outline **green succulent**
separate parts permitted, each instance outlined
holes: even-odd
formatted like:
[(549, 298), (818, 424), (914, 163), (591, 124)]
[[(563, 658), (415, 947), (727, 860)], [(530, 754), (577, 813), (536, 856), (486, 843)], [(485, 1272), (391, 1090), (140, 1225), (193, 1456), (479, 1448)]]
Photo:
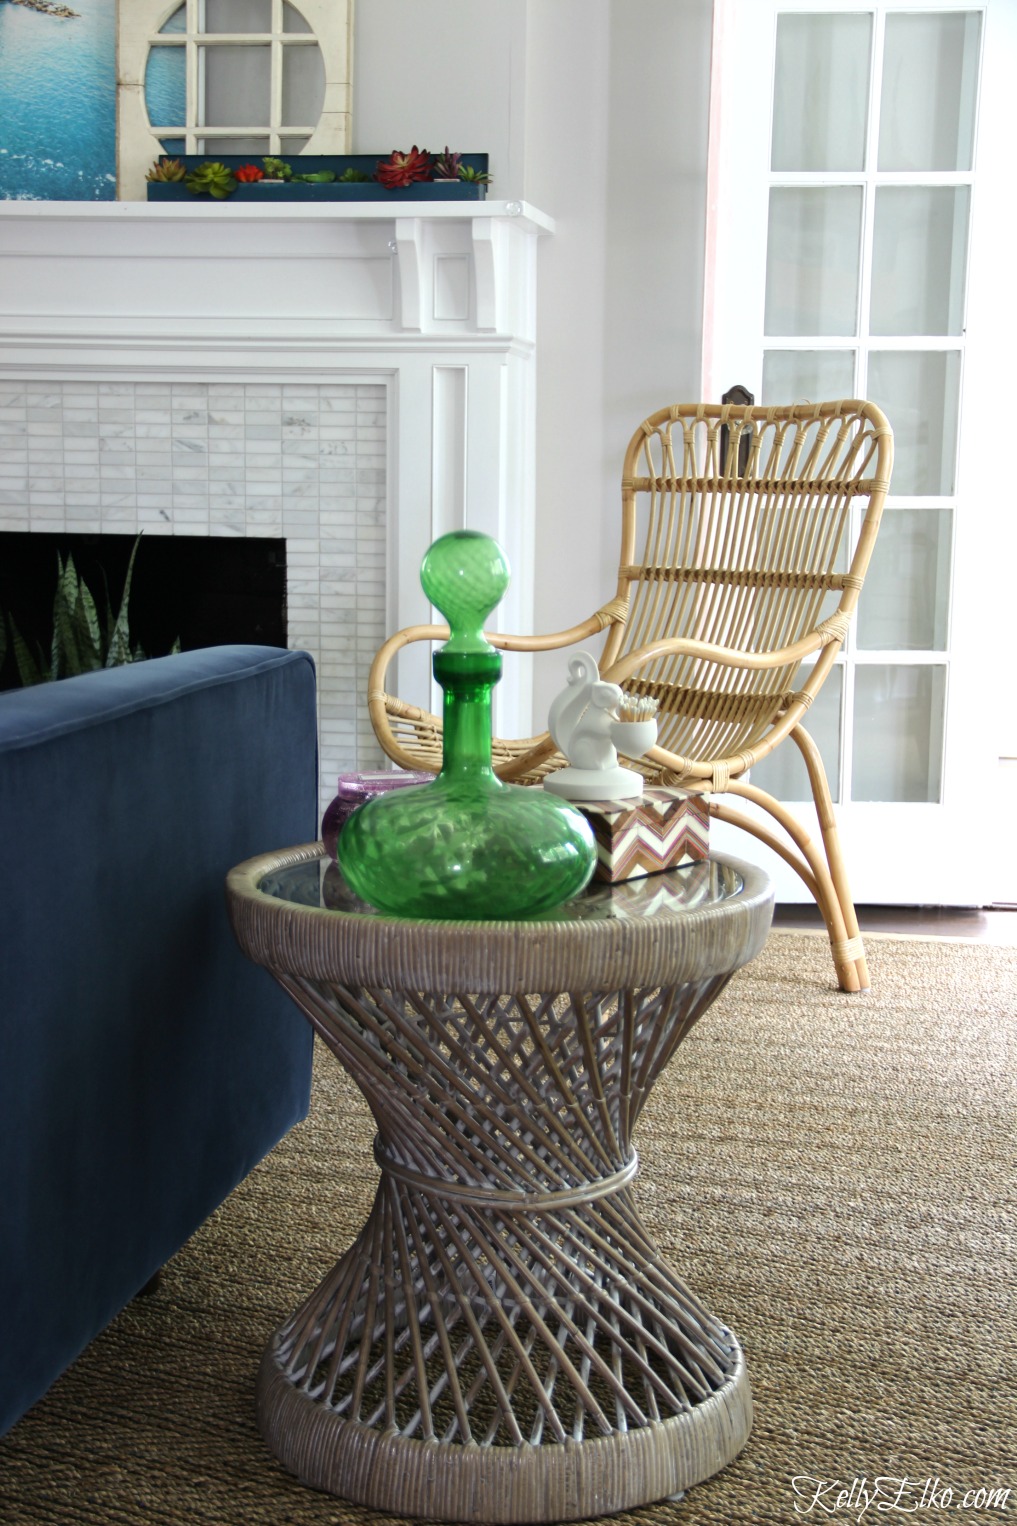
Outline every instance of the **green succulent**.
[(348, 167), (338, 178), (339, 183), (365, 183), (370, 180), (370, 176), (352, 167)]
[(325, 170), (317, 172), (313, 172), (291, 176), (292, 183), (305, 183), (312, 184), (333, 182), (336, 178), (335, 172), (330, 170)]
[(492, 176), (487, 172), (475, 169), (473, 166), (459, 164), (458, 177), (463, 181), (475, 184), (490, 184)]
[(216, 199), (226, 199), (235, 191), (237, 183), (231, 170), (219, 161), (205, 161), (187, 175), (186, 184), (189, 191), (194, 195), (207, 194)]
[[(0, 615), (0, 664), (6, 648), (6, 624), (10, 625), (11, 647), (21, 683), (25, 687), (145, 659), (146, 654), (131, 637), (128, 622), (128, 607), (135, 560), (141, 538), (139, 533), (133, 545), (118, 612), (114, 616), (106, 590), (104, 594), (104, 610), (101, 618), (91, 591), (75, 568), (73, 557), (69, 553), (66, 562), (57, 554), (57, 580), (53, 608), (53, 630), (48, 662), (38, 645), (33, 653), (19, 629), (12, 613), (8, 613), (7, 622)], [(177, 639), (171, 650), (178, 653), (181, 645)]]
[(290, 164), (277, 157), (267, 156), (262, 159), (262, 164), (266, 177), (273, 179), (289, 180), (292, 176), (292, 168)]
[(156, 161), (147, 173), (146, 180), (150, 182), (174, 183), (183, 181), (187, 173), (186, 168), (180, 159), (162, 156)]

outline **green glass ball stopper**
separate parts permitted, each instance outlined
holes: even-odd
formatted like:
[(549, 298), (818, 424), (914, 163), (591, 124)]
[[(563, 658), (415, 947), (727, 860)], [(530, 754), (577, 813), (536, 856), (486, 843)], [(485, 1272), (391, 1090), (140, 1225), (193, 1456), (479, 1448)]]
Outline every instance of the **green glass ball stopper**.
[(466, 530), (449, 533), (433, 543), (423, 558), (420, 576), (423, 589), (430, 602), (444, 615), (450, 626), (450, 636), (444, 651), (493, 651), (483, 634), (483, 625), (506, 592), (510, 579), (510, 569), (504, 553), (496, 541), (481, 533)]
[(596, 860), (593, 833), (585, 817), (564, 801), (541, 790), (503, 784), (493, 772), (491, 745), (491, 691), (501, 674), (501, 657), (483, 635), (483, 624), (504, 594), (511, 574), (503, 551), (489, 536), (459, 530), (440, 538), (427, 550), (420, 578), (427, 597), (447, 618), (451, 637), (433, 656), (434, 676), (443, 689), (443, 765), (434, 783), (397, 790), (367, 802), (347, 820), (338, 843), (339, 865), (348, 884), (365, 901), (389, 914), (430, 919), (510, 919), (547, 912), (577, 894), (591, 878)]

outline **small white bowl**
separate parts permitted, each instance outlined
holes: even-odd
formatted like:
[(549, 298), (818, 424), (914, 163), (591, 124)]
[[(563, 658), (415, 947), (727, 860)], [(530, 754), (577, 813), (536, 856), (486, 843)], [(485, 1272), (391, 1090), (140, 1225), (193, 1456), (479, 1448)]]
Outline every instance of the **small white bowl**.
[(630, 758), (639, 758), (655, 744), (657, 737), (657, 722), (655, 718), (642, 721), (613, 721), (610, 728), (611, 739), (617, 750)]

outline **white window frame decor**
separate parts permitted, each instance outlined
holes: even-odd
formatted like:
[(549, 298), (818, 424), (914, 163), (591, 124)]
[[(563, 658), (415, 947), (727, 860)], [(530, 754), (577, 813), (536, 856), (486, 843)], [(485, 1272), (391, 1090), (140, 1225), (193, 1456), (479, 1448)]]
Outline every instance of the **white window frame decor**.
[[(179, 8), (182, 0), (117, 0), (117, 195), (119, 200), (145, 200), (145, 174), (162, 152), (162, 139), (183, 139), (186, 154), (202, 153), (202, 139), (267, 137), (269, 154), (280, 155), (283, 139), (306, 138), (304, 154), (339, 154), (347, 152), (350, 139), (353, 0), (287, 0), (309, 26), (308, 32), (284, 31), (284, 0), (271, 0), (271, 31), (234, 33), (205, 31), (205, 0), (184, 0), (186, 30), (164, 34), (160, 29)], [(221, 46), (270, 46), (271, 76), (268, 124), (221, 126), (205, 121), (204, 94), (200, 63), (204, 47)], [(316, 123), (284, 123), (282, 119), (282, 89), (284, 49), (310, 45), (319, 47), (324, 67), (324, 94), (321, 114)], [(145, 80), (149, 51), (159, 45), (185, 49), (186, 121), (155, 129), (148, 118), (145, 95)]]

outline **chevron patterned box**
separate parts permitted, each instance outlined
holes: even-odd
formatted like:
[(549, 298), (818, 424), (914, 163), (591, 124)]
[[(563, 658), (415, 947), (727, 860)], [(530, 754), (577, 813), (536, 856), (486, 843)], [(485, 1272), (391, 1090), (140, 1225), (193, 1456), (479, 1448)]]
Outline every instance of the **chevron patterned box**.
[(703, 797), (667, 787), (647, 787), (641, 798), (627, 801), (590, 801), (574, 803), (591, 824), (596, 841), (598, 860), (593, 879), (614, 883), (659, 872), (685, 864), (706, 859), (708, 855), (709, 819), (707, 802)]

